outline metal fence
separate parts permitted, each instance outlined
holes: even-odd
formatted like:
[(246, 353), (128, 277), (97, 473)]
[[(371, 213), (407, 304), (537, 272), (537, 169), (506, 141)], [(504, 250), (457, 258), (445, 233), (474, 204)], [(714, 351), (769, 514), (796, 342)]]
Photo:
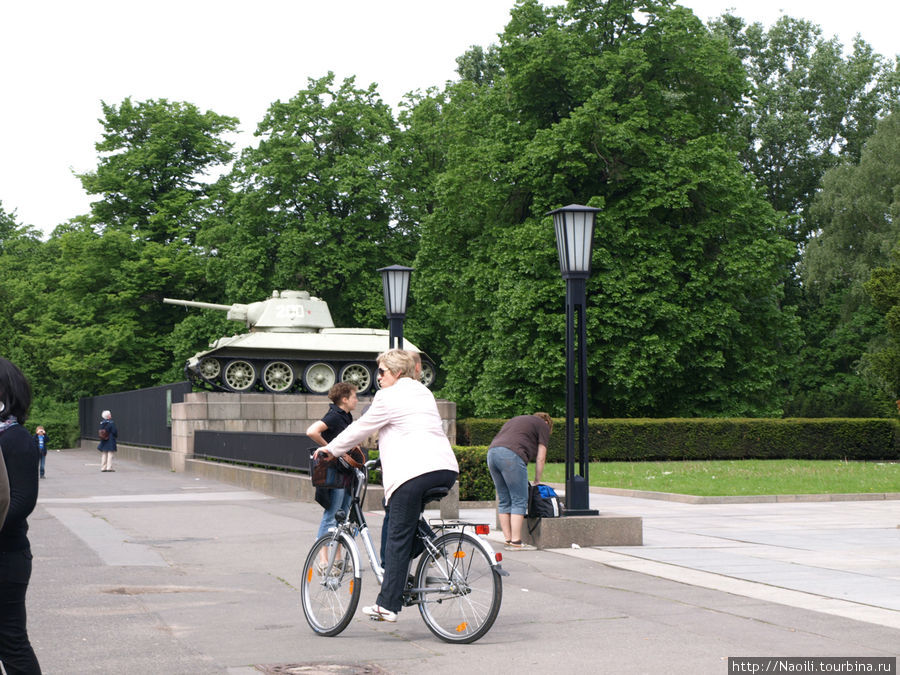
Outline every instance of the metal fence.
[(268, 467), (285, 468), (308, 472), (309, 468), (310, 450), (317, 445), (304, 434), (255, 432), (232, 432), (205, 430), (196, 430), (194, 434), (194, 456), (254, 464)]
[(143, 446), (171, 449), (171, 404), (183, 402), (185, 394), (192, 391), (191, 383), (186, 381), (155, 387), (79, 399), (79, 415), (80, 433), (82, 438), (98, 439), (98, 433), (102, 410), (110, 410), (118, 430), (118, 442)]

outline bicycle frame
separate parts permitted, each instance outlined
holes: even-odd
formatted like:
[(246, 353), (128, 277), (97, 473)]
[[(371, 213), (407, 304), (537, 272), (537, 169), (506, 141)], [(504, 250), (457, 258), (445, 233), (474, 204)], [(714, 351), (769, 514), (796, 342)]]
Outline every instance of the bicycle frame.
[[(341, 538), (342, 533), (352, 542), (349, 548), (354, 564), (354, 569), (358, 570), (360, 577), (362, 568), (359, 550), (352, 530), (354, 525), (358, 528), (358, 535), (361, 539), (372, 570), (379, 584), (383, 582), (384, 569), (374, 547), (362, 507), (366, 495), (368, 483), (368, 470), (378, 465), (380, 460), (369, 460), (362, 469), (354, 468), (354, 489), (349, 512), (343, 516), (338, 512), (338, 523), (335, 533), (335, 538)], [(435, 553), (436, 549), (431, 542), (436, 538), (435, 528), (441, 531), (455, 529), (465, 532), (467, 528), (473, 528), (473, 539), (485, 553), (491, 562), (493, 570), (501, 576), (508, 576), (508, 572), (501, 567), (502, 556), (496, 553), (488, 541), (477, 532), (478, 525), (466, 521), (456, 520), (441, 520), (437, 523), (429, 523), (422, 515), (419, 520), (417, 536), (428, 551)], [(332, 565), (333, 560), (329, 560), (327, 564)], [(336, 548), (332, 553), (333, 558)]]
[[(426, 520), (422, 514), (417, 524), (416, 538), (424, 548), (412, 575), (413, 558), (407, 571), (408, 581), (402, 596), (403, 607), (416, 606), (429, 630), (439, 639), (453, 643), (470, 643), (483, 637), (490, 629), (498, 614), (502, 600), (502, 576), (509, 575), (500, 565), (502, 558), (483, 536), (489, 527), (458, 520)], [(359, 601), (362, 583), (362, 557), (356, 538), (360, 536), (372, 570), (380, 585), (384, 579), (384, 570), (378, 558), (362, 508), (367, 490), (368, 470), (379, 463), (375, 460), (353, 468), (352, 498), (349, 512), (336, 514), (337, 525), (315, 543), (307, 555), (300, 584), (301, 606), (311, 628), (320, 635), (332, 637), (343, 631), (350, 623)]]

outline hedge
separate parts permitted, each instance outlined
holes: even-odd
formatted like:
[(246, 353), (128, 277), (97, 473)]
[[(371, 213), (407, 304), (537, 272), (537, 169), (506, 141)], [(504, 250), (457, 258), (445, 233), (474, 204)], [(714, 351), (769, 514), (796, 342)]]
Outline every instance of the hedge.
[[(834, 418), (786, 418), (677, 418), (673, 419), (588, 419), (588, 447), (591, 461), (663, 461), (729, 459), (812, 459), (900, 460), (900, 422), (894, 419)], [(457, 442), (464, 446), (488, 446), (506, 419), (464, 419), (457, 421)], [(565, 420), (554, 418), (554, 429), (548, 449), (548, 462), (565, 462)]]

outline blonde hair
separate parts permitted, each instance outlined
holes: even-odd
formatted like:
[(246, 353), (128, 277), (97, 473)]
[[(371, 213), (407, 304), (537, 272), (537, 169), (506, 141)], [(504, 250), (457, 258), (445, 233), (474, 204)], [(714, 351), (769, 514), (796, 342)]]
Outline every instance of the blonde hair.
[(398, 349), (391, 349), (380, 354), (377, 359), (377, 363), (393, 373), (399, 377), (415, 378), (415, 363), (412, 356), (406, 350)]
[(532, 415), (542, 420), (548, 425), (550, 429), (550, 433), (552, 433), (553, 427), (553, 421), (549, 414), (545, 412), (536, 412)]

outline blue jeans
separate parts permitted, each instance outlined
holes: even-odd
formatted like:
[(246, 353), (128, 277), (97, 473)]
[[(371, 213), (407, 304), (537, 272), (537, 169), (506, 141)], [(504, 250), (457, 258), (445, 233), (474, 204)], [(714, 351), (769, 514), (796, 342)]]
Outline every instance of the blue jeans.
[(40, 466), (39, 475), (43, 477), (45, 474), (45, 469), (46, 453), (42, 453), (40, 459)]
[(518, 455), (506, 447), (498, 446), (489, 449), (487, 457), (488, 467), (494, 483), (498, 497), (498, 513), (522, 515), (526, 515), (528, 499), (528, 476), (526, 462)]
[(338, 510), (342, 510), (348, 512), (352, 500), (352, 496), (349, 490), (341, 489), (330, 489), (330, 505), (324, 511), (317, 535), (317, 539), (327, 533), (330, 527), (336, 527), (336, 520), (335, 516)]

